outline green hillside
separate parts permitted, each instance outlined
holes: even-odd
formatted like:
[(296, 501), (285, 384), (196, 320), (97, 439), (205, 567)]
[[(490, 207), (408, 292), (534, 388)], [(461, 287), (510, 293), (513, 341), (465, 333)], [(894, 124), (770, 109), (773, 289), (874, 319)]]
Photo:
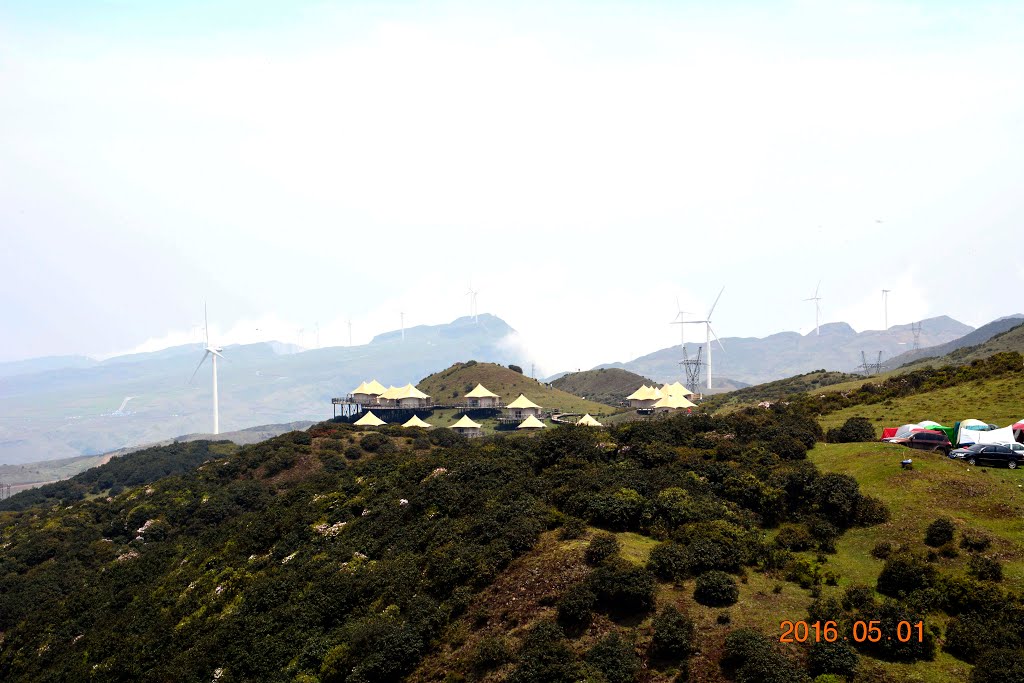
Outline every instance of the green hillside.
[(522, 393), (547, 411), (573, 413), (590, 413), (596, 417), (613, 414), (617, 409), (596, 401), (587, 400), (538, 381), (501, 365), (470, 361), (466, 363), (458, 363), (444, 370), (428, 376), (419, 382), (417, 387), (439, 402), (462, 402), (464, 395), (470, 391), (479, 383), (501, 397), (504, 402), (511, 402)]
[(821, 370), (808, 373), (715, 395), (705, 400), (704, 405), (711, 410), (727, 407), (735, 407), (765, 401), (775, 401), (784, 400), (795, 394), (813, 391), (847, 382), (863, 383), (864, 377), (849, 373)]
[(603, 368), (599, 369), (566, 374), (551, 383), (554, 388), (598, 402), (616, 406), (624, 404), (626, 398), (642, 385), (658, 385), (654, 381), (641, 375), (619, 368)]

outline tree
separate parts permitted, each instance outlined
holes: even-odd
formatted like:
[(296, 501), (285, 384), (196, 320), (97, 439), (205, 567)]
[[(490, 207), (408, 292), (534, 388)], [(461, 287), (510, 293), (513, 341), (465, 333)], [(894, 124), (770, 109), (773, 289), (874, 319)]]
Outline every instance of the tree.
[(734, 578), (730, 575), (721, 571), (708, 571), (697, 577), (694, 595), (696, 601), (707, 606), (722, 607), (734, 604), (738, 600), (739, 591)]

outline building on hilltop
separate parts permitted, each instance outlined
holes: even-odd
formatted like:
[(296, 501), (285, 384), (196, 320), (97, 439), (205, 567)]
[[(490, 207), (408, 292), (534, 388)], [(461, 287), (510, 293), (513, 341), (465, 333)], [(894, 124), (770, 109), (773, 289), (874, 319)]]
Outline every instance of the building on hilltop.
[(363, 405), (370, 405), (377, 404), (380, 395), (387, 391), (384, 386), (374, 379), (369, 382), (363, 382), (351, 392), (350, 397), (352, 403)]
[(527, 399), (524, 394), (520, 394), (519, 397), (505, 407), (505, 418), (509, 419), (522, 420), (530, 416), (540, 416), (543, 411), (542, 407)]
[(520, 424), (518, 425), (517, 430), (533, 430), (546, 428), (545, 424), (539, 420), (538, 420), (536, 416), (531, 414)]
[(478, 383), (474, 389), (465, 395), (467, 402), (467, 406), (471, 408), (500, 408), (501, 404), (500, 397), (487, 389), (483, 385)]
[(461, 419), (453, 425), (450, 428), (461, 434), (470, 438), (479, 437), (483, 435), (482, 426), (469, 418), (468, 415), (464, 415)]
[(378, 404), (387, 407), (395, 407), (409, 409), (425, 408), (430, 405), (430, 396), (419, 390), (410, 383), (402, 387), (391, 387), (378, 396)]

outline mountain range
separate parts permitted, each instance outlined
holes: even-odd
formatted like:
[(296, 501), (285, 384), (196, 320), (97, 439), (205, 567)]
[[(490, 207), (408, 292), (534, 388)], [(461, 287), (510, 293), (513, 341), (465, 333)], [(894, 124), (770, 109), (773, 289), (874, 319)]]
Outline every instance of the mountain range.
[[(212, 390), (209, 364), (203, 366), (190, 384), (189, 379), (203, 354), (200, 345), (191, 344), (149, 353), (133, 354), (100, 361), (72, 356), (0, 364), (0, 463), (22, 463), (104, 453), (127, 446), (155, 442), (185, 434), (209, 432), (212, 421)], [(475, 320), (467, 316), (443, 325), (414, 327), (377, 336), (367, 345), (309, 350), (298, 353), (280, 353), (281, 346), (269, 343), (229, 346), (223, 350), (227, 361), (218, 365), (221, 431), (239, 430), (253, 425), (327, 419), (332, 415), (331, 397), (344, 396), (361, 381), (373, 377), (386, 385), (411, 383), (453, 363), (477, 358), (502, 363), (523, 362), (514, 349), (515, 330), (495, 316), (482, 314)]]
[[(852, 371), (862, 364), (862, 351), (871, 363), (881, 350), (884, 363), (913, 346), (914, 334), (911, 325), (895, 325), (886, 330), (867, 330), (859, 333), (844, 322), (821, 324), (819, 333), (780, 332), (763, 338), (743, 337), (725, 337), (713, 346), (713, 382), (718, 390), (740, 386), (768, 382), (819, 369)], [(597, 366), (607, 368), (622, 368), (661, 382), (685, 380), (679, 363), (682, 357), (681, 348), (676, 344), (630, 361)], [(919, 343), (922, 348), (951, 342), (973, 332), (973, 328), (945, 315), (921, 321)], [(690, 358), (694, 358), (703, 344), (688, 342), (685, 349)]]

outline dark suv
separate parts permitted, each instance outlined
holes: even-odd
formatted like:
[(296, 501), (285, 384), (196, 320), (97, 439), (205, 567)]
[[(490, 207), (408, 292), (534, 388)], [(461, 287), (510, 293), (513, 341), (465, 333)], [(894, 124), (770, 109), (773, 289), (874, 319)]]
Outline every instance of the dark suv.
[(896, 439), (890, 439), (890, 443), (895, 443), (915, 449), (940, 452), (947, 456), (953, 446), (943, 432), (932, 430), (922, 430), (911, 434), (907, 437)]
[(985, 464), (996, 466), (1006, 465), (1011, 469), (1016, 469), (1024, 458), (1024, 450), (1020, 450), (1020, 444), (1016, 450), (1010, 446), (993, 444), (980, 447), (974, 447), (963, 457), (970, 465)]

